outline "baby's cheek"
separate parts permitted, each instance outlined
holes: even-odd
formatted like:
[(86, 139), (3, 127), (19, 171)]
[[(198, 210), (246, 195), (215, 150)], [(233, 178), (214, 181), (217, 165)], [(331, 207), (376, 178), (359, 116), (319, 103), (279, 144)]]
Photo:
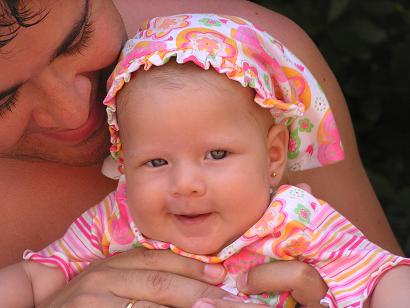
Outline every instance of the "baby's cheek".
[(161, 198), (158, 194), (154, 193), (150, 193), (146, 191), (138, 190), (140, 191), (134, 191), (129, 194), (129, 209), (135, 223), (143, 234), (149, 237), (156, 238), (153, 233), (157, 233), (155, 232), (162, 228), (155, 227), (163, 224), (162, 220), (163, 220), (165, 214), (165, 208)]

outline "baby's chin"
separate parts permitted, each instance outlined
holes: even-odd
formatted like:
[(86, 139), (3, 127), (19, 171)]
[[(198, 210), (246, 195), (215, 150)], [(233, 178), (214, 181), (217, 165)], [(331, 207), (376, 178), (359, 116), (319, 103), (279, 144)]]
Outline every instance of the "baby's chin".
[(226, 247), (234, 241), (233, 239), (227, 242), (223, 241), (219, 239), (197, 239), (191, 238), (183, 241), (179, 241), (172, 243), (174, 245), (185, 252), (197, 255), (212, 256), (217, 256), (219, 252), (220, 252)]

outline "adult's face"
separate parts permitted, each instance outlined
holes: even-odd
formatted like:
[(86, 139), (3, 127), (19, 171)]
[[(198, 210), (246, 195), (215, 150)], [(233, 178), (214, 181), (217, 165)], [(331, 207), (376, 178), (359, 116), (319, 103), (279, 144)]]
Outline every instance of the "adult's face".
[[(0, 157), (29, 160), (44, 160), (73, 165), (86, 165), (98, 162), (105, 156), (108, 138), (105, 123), (105, 112), (101, 102), (105, 93), (105, 82), (107, 75), (102, 70), (109, 68), (116, 59), (126, 35), (121, 18), (111, 0), (80, 0), (76, 1), (54, 0), (34, 0), (26, 2), (30, 11), (36, 12), (42, 8), (48, 13), (44, 19), (34, 26), (19, 29), (15, 38), (0, 50)], [(0, 34), (5, 35), (10, 32), (6, 27), (0, 27)]]

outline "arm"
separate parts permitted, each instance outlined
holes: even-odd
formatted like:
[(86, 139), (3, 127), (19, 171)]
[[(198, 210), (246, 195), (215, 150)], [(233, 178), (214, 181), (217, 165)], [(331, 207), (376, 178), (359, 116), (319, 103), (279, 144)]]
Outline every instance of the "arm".
[(395, 268), (384, 274), (374, 290), (370, 302), (370, 307), (373, 308), (393, 307), (400, 308), (404, 308), (409, 306), (410, 302), (409, 294), (410, 294), (410, 266), (400, 266)]
[[(323, 301), (331, 306), (360, 305), (367, 302), (374, 294), (378, 294), (373, 307), (388, 307), (382, 303), (397, 301), (404, 303), (408, 301), (410, 264), (410, 259), (394, 255), (371, 242), (350, 222), (327, 204), (327, 203), (308, 200), (308, 204), (321, 204), (311, 208), (312, 215), (309, 226), (312, 231), (309, 248), (299, 255), (298, 259), (314, 266), (328, 285), (329, 289)], [(380, 291), (373, 293), (377, 284), (381, 284)], [(403, 284), (394, 289), (399, 281)]]
[(37, 305), (46, 298), (59, 289), (62, 288), (65, 283), (63, 274), (58, 269), (49, 267), (32, 262), (21, 262), (7, 267), (0, 270), (0, 292), (1, 304), (7, 307), (32, 307)]

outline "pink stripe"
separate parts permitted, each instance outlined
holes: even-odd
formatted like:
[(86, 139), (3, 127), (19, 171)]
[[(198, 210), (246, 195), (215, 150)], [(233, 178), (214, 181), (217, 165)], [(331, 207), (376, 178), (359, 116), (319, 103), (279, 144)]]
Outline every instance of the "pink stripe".
[(37, 253), (32, 253), (27, 260), (35, 261), (44, 264), (49, 264), (54, 266), (60, 269), (63, 273), (66, 281), (69, 281), (71, 277), (70, 272), (70, 268), (66, 263), (65, 261), (60, 258), (56, 256), (48, 257), (44, 257)]
[(101, 251), (101, 241), (102, 237), (98, 237), (94, 236), (92, 238), (91, 244), (94, 249)]
[[(102, 203), (100, 203), (97, 207), (98, 216), (101, 224), (101, 228), (99, 228), (103, 234), (108, 228), (108, 226), (107, 226), (109, 219), (108, 219), (111, 215), (112, 217), (113, 209), (115, 205), (113, 197), (115, 197), (111, 193), (108, 198), (104, 199)], [(108, 205), (108, 209), (107, 210), (106, 204)]]
[[(322, 247), (323, 243), (327, 241), (331, 236), (333, 236), (336, 231), (339, 230), (341, 225), (344, 225), (345, 221), (343, 220), (337, 219), (335, 223), (330, 226), (331, 230), (324, 232), (324, 236), (323, 236), (311, 246), (307, 252), (308, 253), (310, 253), (315, 250), (322, 250), (322, 253), (324, 253), (326, 248)], [(320, 228), (319, 227), (314, 231), (316, 232), (320, 232)], [(338, 237), (329, 243), (332, 243), (337, 240), (340, 236)], [(320, 226), (324, 224), (324, 222), (323, 221), (320, 225)], [(321, 257), (320, 255), (319, 258)]]
[(81, 234), (86, 235), (87, 239), (90, 240), (91, 236), (90, 229), (90, 225), (82, 216), (78, 219), (77, 219), (75, 223), (76, 227), (80, 230)]
[[(84, 259), (86, 256), (88, 260), (89, 259), (91, 254), (93, 259), (97, 259), (101, 258), (101, 253), (99, 249), (98, 250), (98, 246), (96, 250), (91, 249), (95, 246), (91, 244), (91, 238), (87, 238), (88, 242), (83, 242), (81, 238), (78, 237), (78, 239), (76, 242), (79, 248), (78, 248), (81, 253), (82, 251), (82, 255), (80, 255), (80, 259)], [(82, 244), (83, 246), (81, 247), (78, 245)], [(76, 233), (75, 236), (78, 236)]]
[(316, 229), (317, 229), (322, 225), (324, 221), (326, 221), (328, 220), (326, 219), (334, 213), (334, 210), (329, 207), (331, 206), (323, 206), (319, 212), (315, 214), (315, 216), (311, 223), (313, 228)]
[(347, 246), (348, 247), (356, 240), (353, 236), (348, 242), (345, 242), (347, 243), (339, 248), (340, 253), (337, 255), (340, 256), (343, 252), (343, 251), (347, 250)]
[[(363, 243), (364, 242), (368, 242), (368, 240), (366, 238), (362, 237), (356, 237), (357, 239), (357, 241), (351, 246), (346, 249), (353, 250)], [(363, 250), (367, 250), (366, 249), (368, 245), (367, 244), (364, 248), (363, 246)]]
[[(349, 260), (345, 259), (344, 260), (336, 259), (333, 261), (334, 263), (331, 267), (327, 268), (326, 265), (325, 265), (319, 268), (322, 270), (328, 272), (328, 276), (333, 278), (341, 274), (348, 269), (350, 269), (357, 266), (357, 264), (361, 263), (363, 259), (367, 259), (367, 256), (373, 251), (367, 251), (367, 252), (364, 256), (360, 254), (353, 253), (349, 256)], [(340, 271), (334, 271), (334, 269), (338, 269)], [(330, 272), (333, 272), (333, 274), (329, 276)], [(336, 266), (336, 264), (340, 265), (344, 265), (342, 266)], [(350, 261), (349, 264), (345, 262)]]
[[(364, 278), (367, 276), (371, 273), (376, 271), (389, 259), (388, 257), (386, 261), (385, 256), (380, 256), (371, 263), (365, 267), (361, 266), (360, 274), (350, 276), (350, 280), (347, 281), (347, 283), (351, 283), (355, 280), (360, 280)], [(358, 271), (355, 271), (355, 274), (359, 273), (359, 269)]]
[[(345, 236), (343, 236), (343, 232), (339, 232), (341, 233), (328, 242), (327, 246), (318, 247), (319, 252), (318, 250), (319, 259), (324, 259), (324, 255), (326, 254), (327, 255), (329, 251), (335, 250), (333, 248), (341, 244), (345, 240)], [(355, 245), (353, 246), (357, 247), (364, 240), (360, 238), (358, 239), (356, 236), (352, 235), (352, 239), (348, 242), (354, 241)], [(329, 240), (328, 239), (331, 235), (332, 234), (336, 233), (336, 232), (341, 229), (339, 227), (337, 230), (333, 230), (326, 235), (326, 240)], [(322, 240), (322, 241), (317, 244), (322, 246), (324, 241), (325, 243), (325, 240)], [(337, 226), (341, 227), (339, 226), (344, 222), (342, 221), (337, 224)], [(337, 250), (341, 250), (340, 246)]]
[[(329, 259), (333, 259), (336, 260), (346, 253), (353, 250), (353, 249), (350, 248), (354, 248), (360, 245), (363, 241), (363, 239), (359, 238), (359, 239), (354, 237), (348, 242), (352, 245), (349, 248), (345, 247), (333, 252), (329, 255)], [(329, 265), (335, 261), (332, 261), (328, 263)], [(346, 244), (345, 246), (347, 246)]]
[[(344, 290), (346, 286), (351, 284), (355, 284), (360, 281), (366, 281), (371, 273), (375, 272), (379, 269), (381, 265), (380, 263), (384, 261), (382, 256), (375, 261), (373, 265), (368, 268), (363, 268), (366, 270), (364, 271), (362, 270), (360, 275), (355, 275), (349, 276), (350, 280), (347, 280), (344, 284), (340, 283), (339, 282), (338, 286), (333, 288), (335, 293), (338, 289), (343, 290)], [(361, 283), (356, 291), (357, 292), (344, 292), (340, 295), (337, 297), (338, 301), (342, 301), (346, 299), (346, 298), (359, 296), (363, 294), (363, 292), (366, 288), (366, 284), (365, 283)]]
[(66, 260), (63, 259), (57, 256), (53, 256), (53, 259), (57, 260), (65, 270), (68, 276), (68, 279), (71, 279), (75, 275), (77, 271), (72, 269), (71, 263), (69, 263), (67, 264)]
[(95, 242), (99, 242), (102, 240), (104, 231), (102, 230), (104, 230), (102, 226), (101, 219), (98, 219), (98, 222), (95, 222), (91, 231), (91, 236), (94, 247), (96, 244), (98, 248), (100, 246), (99, 243), (95, 243)]
[[(305, 254), (313, 257), (309, 263), (311, 264), (315, 264), (331, 258), (332, 254), (331, 254), (325, 258), (322, 255), (328, 253), (328, 250), (323, 250), (326, 248), (322, 248), (323, 243), (325, 242), (329, 242), (328, 246), (328, 247), (332, 247), (339, 242), (340, 242), (340, 236), (335, 238), (330, 241), (329, 240), (329, 238), (334, 235), (330, 232), (326, 232), (321, 238), (319, 241), (315, 241), (314, 243), (315, 244), (310, 246), (309, 250), (306, 251)], [(315, 260), (317, 261), (312, 261)], [(330, 259), (329, 262), (331, 261)]]
[(337, 307), (337, 303), (335, 299), (328, 293), (327, 293), (325, 297), (327, 299), (331, 302), (332, 306), (333, 307)]
[(67, 250), (69, 251), (71, 255), (75, 256), (78, 260), (82, 258), (80, 257), (84, 255), (85, 248), (84, 250), (85, 245), (79, 240), (78, 239), (77, 235), (75, 232), (71, 232), (66, 234), (62, 241)]
[(85, 258), (86, 256), (88, 260), (90, 258), (90, 254), (98, 258), (101, 256), (90, 249), (92, 246), (92, 244), (90, 248), (90, 239), (91, 238), (87, 237), (86, 238), (89, 242), (83, 242), (82, 238), (80, 238), (81, 233), (79, 234), (75, 231), (77, 230), (70, 229), (70, 231), (66, 233), (65, 237), (63, 238), (63, 242), (67, 247), (67, 248), (74, 257), (75, 255), (77, 259), (81, 260)]

